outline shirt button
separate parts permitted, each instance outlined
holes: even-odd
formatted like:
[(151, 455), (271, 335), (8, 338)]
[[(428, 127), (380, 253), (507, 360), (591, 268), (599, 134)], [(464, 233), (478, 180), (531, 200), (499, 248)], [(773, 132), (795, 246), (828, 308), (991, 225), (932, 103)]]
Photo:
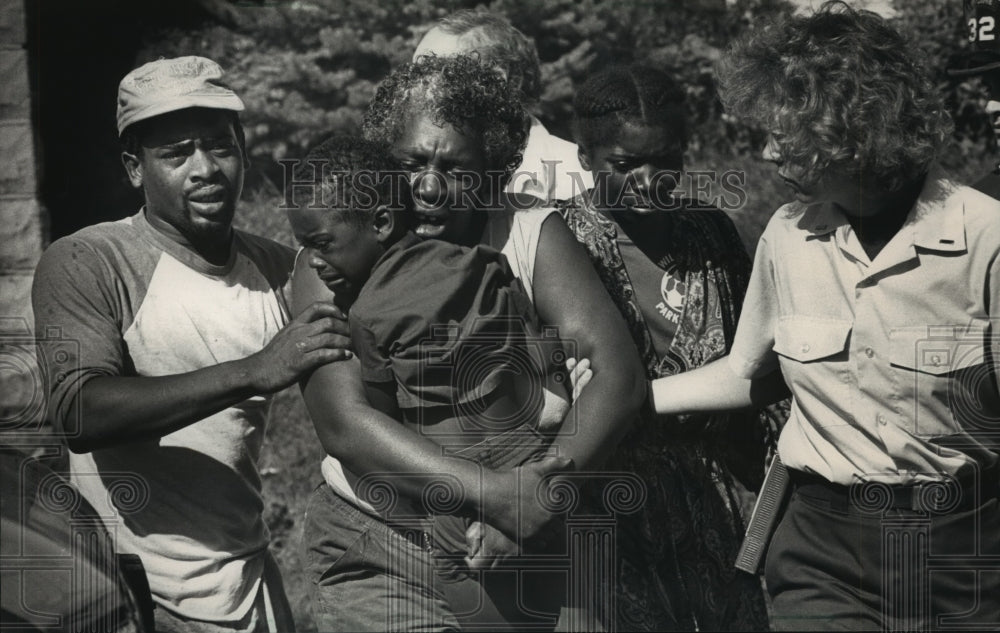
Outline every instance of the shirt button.
[(878, 424), (883, 425), (883, 426), (887, 424), (887, 420), (886, 419), (883, 415), (879, 414), (876, 417)]
[(868, 358), (872, 358), (875, 354), (874, 350), (870, 347), (865, 348), (865, 353)]
[(811, 350), (809, 344), (803, 344), (801, 347), (801, 352), (803, 353), (807, 353)]

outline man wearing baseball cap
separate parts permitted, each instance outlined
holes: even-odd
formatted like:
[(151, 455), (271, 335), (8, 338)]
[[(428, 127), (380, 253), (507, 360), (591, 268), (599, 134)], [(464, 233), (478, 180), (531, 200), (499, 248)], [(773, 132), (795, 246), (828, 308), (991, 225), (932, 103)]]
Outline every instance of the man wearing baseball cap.
[[(994, 134), (1000, 140), (1000, 0), (964, 0), (965, 33), (971, 45), (971, 49), (955, 56), (952, 60), (947, 74), (957, 77), (979, 76), (988, 89), (989, 97), (986, 108)], [(972, 186), (994, 198), (1000, 199), (1000, 164)]]
[(284, 293), (293, 263), (293, 251), (274, 242), (232, 228), (247, 161), (239, 115), (244, 103), (225, 83), (222, 68), (201, 56), (153, 61), (129, 73), (119, 86), (117, 117), (124, 166), (133, 185), (144, 192), (144, 208), (123, 220), (91, 226), (53, 243), (42, 256), (35, 277), (32, 297), (39, 336), (57, 329), (72, 342), (70, 357), (49, 372), (49, 413), (56, 427), (63, 431), (70, 449), (71, 480), (104, 518), (119, 550), (140, 555), (155, 599), (157, 631), (288, 631), (294, 627), (276, 563), (269, 553), (258, 462), (271, 394), (293, 383), (319, 365), (345, 357), (344, 317), (333, 305), (314, 305), (290, 323)]

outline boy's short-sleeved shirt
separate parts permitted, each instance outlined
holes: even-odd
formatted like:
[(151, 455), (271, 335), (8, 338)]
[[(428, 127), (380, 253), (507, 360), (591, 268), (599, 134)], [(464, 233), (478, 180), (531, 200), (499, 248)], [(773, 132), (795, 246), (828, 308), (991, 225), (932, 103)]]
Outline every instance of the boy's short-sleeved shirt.
[(447, 406), (480, 400), (497, 389), (503, 369), (520, 360), (531, 333), (537, 333), (537, 317), (521, 285), (499, 252), (483, 245), (468, 248), (436, 240), (421, 240), (411, 233), (393, 245), (378, 260), (350, 312), (351, 335), (361, 366), (363, 380), (371, 382), (395, 382), (398, 404), (404, 408)]
[[(481, 243), (499, 251), (503, 255), (513, 274), (518, 279), (532, 304), (534, 300), (533, 278), (536, 257), (543, 227), (550, 216), (559, 213), (554, 207), (522, 208), (509, 199), (505, 208), (489, 209)], [(378, 514), (371, 505), (358, 498), (352, 483), (354, 476), (345, 469), (337, 458), (327, 454), (322, 463), (321, 470), (325, 482), (341, 496), (370, 514)]]
[[(70, 357), (50, 363), (50, 412), (71, 434), (80, 422), (72, 405), (85, 381), (104, 376), (158, 376), (180, 374), (248, 356), (261, 350), (289, 320), (284, 290), (292, 268), (294, 251), (274, 242), (235, 230), (229, 262), (215, 267), (152, 227), (141, 212), (124, 220), (89, 227), (53, 243), (43, 255), (36, 272), (32, 294), (38, 335), (57, 331), (69, 342)], [(258, 464), (270, 397), (256, 396), (155, 440), (131, 443), (70, 456), (72, 481), (108, 523), (119, 551), (137, 553), (143, 561), (155, 601), (186, 617), (216, 621), (237, 620), (249, 610), (259, 585), (269, 534), (263, 521)]]
[(729, 360), (734, 372), (749, 379), (780, 367), (793, 395), (792, 412), (779, 440), (779, 453), (788, 467), (810, 472), (845, 485), (867, 479), (902, 484), (960, 475), (995, 463), (1000, 439), (1000, 405), (995, 364), (1000, 308), (1000, 202), (970, 188), (957, 186), (931, 174), (902, 228), (875, 258), (870, 261), (846, 217), (831, 204), (787, 204), (774, 215), (759, 242), (751, 280)]

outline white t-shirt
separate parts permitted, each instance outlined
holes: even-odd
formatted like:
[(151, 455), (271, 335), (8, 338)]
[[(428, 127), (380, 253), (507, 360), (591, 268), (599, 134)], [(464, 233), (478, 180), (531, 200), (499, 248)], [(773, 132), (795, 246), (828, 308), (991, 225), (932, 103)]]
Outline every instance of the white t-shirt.
[(593, 181), (591, 173), (583, 168), (579, 162), (577, 145), (549, 133), (537, 118), (533, 117), (521, 164), (511, 177), (506, 189), (508, 193), (529, 194), (548, 203), (558, 200), (571, 199), (593, 187)]
[[(74, 403), (81, 386), (90, 378), (105, 376), (161, 376), (179, 374), (246, 357), (261, 350), (289, 320), (283, 288), (292, 274), (293, 251), (275, 242), (236, 231), (229, 262), (214, 266), (152, 227), (142, 212), (124, 220), (91, 226), (52, 244), (42, 256), (34, 281), (33, 296), (38, 332), (57, 331), (66, 342), (47, 367), (53, 379), (49, 407), (71, 431), (79, 422)], [(210, 621), (240, 620), (252, 606), (261, 579), (269, 536), (262, 514), (261, 480), (257, 469), (271, 396), (254, 396), (155, 440), (128, 443), (70, 456), (71, 480), (105, 521), (117, 551), (138, 554), (143, 562), (154, 600), (185, 617)]]

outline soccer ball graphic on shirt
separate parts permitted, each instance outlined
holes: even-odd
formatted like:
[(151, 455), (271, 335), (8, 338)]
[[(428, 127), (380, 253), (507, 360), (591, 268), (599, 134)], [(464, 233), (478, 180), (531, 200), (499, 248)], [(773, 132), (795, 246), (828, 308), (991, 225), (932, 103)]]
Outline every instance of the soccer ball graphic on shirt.
[(663, 301), (669, 309), (675, 312), (680, 312), (683, 307), (686, 290), (686, 283), (681, 279), (667, 272), (662, 276), (660, 290)]

